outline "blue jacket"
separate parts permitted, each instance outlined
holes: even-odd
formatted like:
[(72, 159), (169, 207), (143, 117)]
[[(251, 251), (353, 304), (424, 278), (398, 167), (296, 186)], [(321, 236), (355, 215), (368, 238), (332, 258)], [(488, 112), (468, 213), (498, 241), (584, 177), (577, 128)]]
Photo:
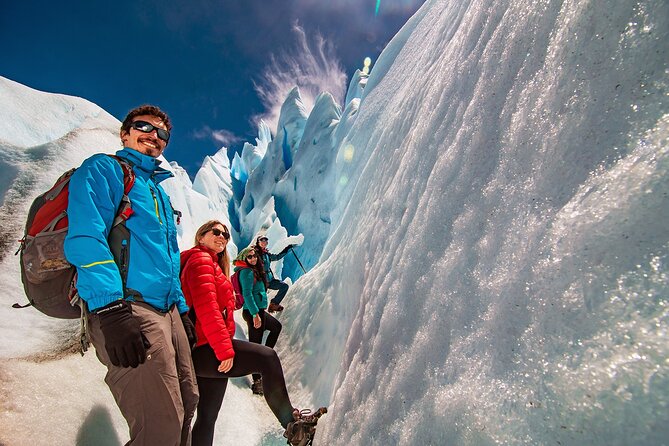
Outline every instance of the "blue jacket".
[[(124, 191), (122, 168), (117, 161), (103, 153), (87, 158), (70, 179), (68, 208), (69, 228), (64, 247), (67, 259), (78, 269), (77, 287), (80, 297), (88, 303), (88, 309), (92, 311), (124, 297), (121, 277), (107, 241), (109, 233)], [(140, 293), (142, 301), (165, 313), (175, 303), (182, 314), (188, 310), (180, 285), (180, 255), (173, 209), (168, 196), (158, 183), (172, 176), (170, 172), (159, 167), (159, 160), (129, 148), (125, 148), (115, 154), (132, 163), (136, 178), (129, 195), (133, 212), (125, 224), (130, 233), (127, 287)]]

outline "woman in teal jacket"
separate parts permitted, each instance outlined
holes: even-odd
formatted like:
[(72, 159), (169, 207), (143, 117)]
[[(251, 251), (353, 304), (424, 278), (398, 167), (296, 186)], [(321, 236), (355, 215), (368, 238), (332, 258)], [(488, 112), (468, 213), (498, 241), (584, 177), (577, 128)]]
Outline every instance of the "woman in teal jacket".
[[(249, 341), (261, 345), (263, 336), (265, 330), (270, 331), (264, 345), (271, 348), (275, 346), (283, 325), (275, 318), (266, 312), (268, 301), (266, 291), (266, 277), (258, 253), (252, 248), (244, 248), (235, 259), (235, 272), (238, 272), (239, 281), (244, 300), (242, 316), (247, 324)], [(253, 381), (252, 390), (254, 394), (263, 395), (261, 374), (253, 374)]]

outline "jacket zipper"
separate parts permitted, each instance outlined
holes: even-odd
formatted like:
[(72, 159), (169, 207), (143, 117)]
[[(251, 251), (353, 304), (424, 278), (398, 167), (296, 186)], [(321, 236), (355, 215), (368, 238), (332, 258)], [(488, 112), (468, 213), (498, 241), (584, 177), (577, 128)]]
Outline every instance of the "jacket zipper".
[[(159, 222), (162, 227), (163, 225), (163, 220), (160, 213), (160, 208), (155, 190), (150, 184), (149, 188), (154, 202), (155, 212)], [(166, 244), (168, 251), (168, 258), (169, 256), (169, 251), (170, 247), (169, 238), (169, 227), (165, 227), (165, 234)], [(151, 179), (155, 184), (155, 177), (152, 173)], [(170, 295), (172, 291), (172, 287), (170, 283)], [(164, 310), (167, 311), (169, 307), (165, 307)]]
[(159, 211), (159, 206), (156, 194), (152, 186), (149, 186), (154, 203), (155, 212), (159, 222), (162, 226), (163, 222)]

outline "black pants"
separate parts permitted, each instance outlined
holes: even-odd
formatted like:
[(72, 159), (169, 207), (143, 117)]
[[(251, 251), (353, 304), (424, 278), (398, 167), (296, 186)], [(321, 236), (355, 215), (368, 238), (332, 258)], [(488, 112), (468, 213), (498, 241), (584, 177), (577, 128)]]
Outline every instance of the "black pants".
[(261, 374), (263, 378), (263, 392), (268, 405), (278, 420), (284, 428), (293, 420), (292, 414), (293, 408), (288, 395), (282, 368), (280, 361), (275, 351), (268, 347), (240, 340), (232, 339), (235, 355), (232, 369), (226, 373), (220, 373), (217, 369), (221, 362), (217, 359), (213, 350), (208, 344), (195, 348), (192, 353), (193, 362), (200, 394), (200, 398), (197, 408), (197, 417), (192, 430), (192, 446), (211, 446), (213, 442), (215, 424), (230, 377), (242, 377), (254, 372)]
[[(266, 347), (273, 348), (275, 346), (282, 328), (282, 324), (275, 318), (263, 309), (258, 310), (262, 322), (260, 328), (254, 328), (253, 322), (253, 318), (248, 310), (244, 309), (242, 315), (247, 324), (249, 341), (261, 345), (263, 336), (265, 330), (269, 331), (265, 344)], [(253, 374), (253, 380), (260, 378), (259, 374)]]
[(269, 289), (279, 290), (278, 291), (277, 295), (270, 301), (276, 304), (280, 304), (289, 289), (289, 285), (281, 281), (276, 279), (272, 279), (269, 283)]

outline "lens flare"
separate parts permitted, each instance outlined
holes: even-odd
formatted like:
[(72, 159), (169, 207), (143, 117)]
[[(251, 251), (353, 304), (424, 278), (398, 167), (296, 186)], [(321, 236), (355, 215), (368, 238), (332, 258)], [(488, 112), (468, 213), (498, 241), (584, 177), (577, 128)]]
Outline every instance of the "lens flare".
[(348, 162), (352, 162), (354, 154), (355, 150), (353, 144), (349, 144), (344, 148), (343, 153), (343, 157), (344, 161)]
[(370, 57), (366, 57), (364, 60), (364, 66), (362, 70), (362, 73), (367, 75), (370, 71), (371, 62), (371, 58)]
[(377, 16), (379, 11), (380, 5), (381, 0), (377, 0), (375, 12), (375, 16)]

